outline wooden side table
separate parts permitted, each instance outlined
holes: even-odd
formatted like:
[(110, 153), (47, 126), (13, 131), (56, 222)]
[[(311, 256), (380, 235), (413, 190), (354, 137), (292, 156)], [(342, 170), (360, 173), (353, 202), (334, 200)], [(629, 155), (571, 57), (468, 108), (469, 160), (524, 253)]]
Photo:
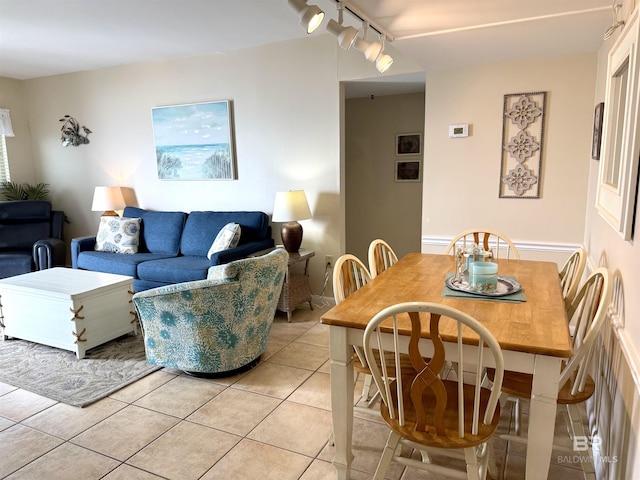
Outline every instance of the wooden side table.
[[(288, 266), (280, 297), (278, 302), (277, 309), (287, 313), (287, 319), (290, 323), (292, 313), (300, 304), (308, 302), (311, 309), (313, 310), (309, 276), (308, 271), (309, 259), (315, 255), (314, 251), (304, 249), (300, 249), (297, 253), (289, 253)], [(304, 268), (302, 272), (294, 272), (294, 265), (304, 263)]]

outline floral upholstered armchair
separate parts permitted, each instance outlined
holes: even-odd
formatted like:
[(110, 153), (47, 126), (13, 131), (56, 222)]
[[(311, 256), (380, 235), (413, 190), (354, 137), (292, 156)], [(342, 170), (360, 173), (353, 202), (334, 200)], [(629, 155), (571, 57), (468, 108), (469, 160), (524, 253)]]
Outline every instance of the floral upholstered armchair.
[(181, 370), (196, 375), (219, 374), (254, 365), (265, 350), (288, 263), (288, 253), (283, 249), (277, 249), (264, 256), (244, 259), (210, 268), (207, 279), (160, 287), (136, 293), (133, 299), (143, 330), (147, 361), (152, 364)]

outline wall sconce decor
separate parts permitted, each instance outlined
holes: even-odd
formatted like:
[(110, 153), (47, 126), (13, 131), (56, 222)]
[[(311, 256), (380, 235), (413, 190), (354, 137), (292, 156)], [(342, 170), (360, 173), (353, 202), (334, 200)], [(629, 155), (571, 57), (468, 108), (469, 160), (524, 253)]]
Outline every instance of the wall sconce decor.
[(541, 166), (543, 155), (543, 142), (546, 92), (509, 94), (504, 96), (503, 119), (502, 153), (499, 198), (540, 198), (541, 178)]
[[(80, 126), (78, 122), (74, 118), (69, 115), (66, 115), (58, 121), (64, 122), (61, 128), (61, 136), (62, 146), (66, 147), (70, 145), (77, 146), (90, 143), (88, 136), (92, 131), (85, 126)], [(80, 132), (81, 128), (84, 134)]]

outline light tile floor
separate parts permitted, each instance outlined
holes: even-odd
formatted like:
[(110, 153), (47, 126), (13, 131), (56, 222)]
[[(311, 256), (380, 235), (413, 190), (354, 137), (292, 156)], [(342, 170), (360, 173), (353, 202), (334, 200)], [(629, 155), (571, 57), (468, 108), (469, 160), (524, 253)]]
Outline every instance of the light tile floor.
[[(332, 429), (330, 406), (328, 328), (318, 322), (325, 307), (317, 307), (313, 311), (303, 308), (296, 310), (290, 324), (284, 314), (277, 313), (270, 336), (268, 348), (259, 365), (252, 370), (233, 377), (211, 380), (194, 378), (173, 370), (160, 370), (85, 408), (76, 408), (0, 383), (0, 479), (73, 480), (231, 479), (317, 480), (334, 478), (333, 449), (328, 443)], [(378, 419), (356, 414), (354, 425), (354, 457), (352, 477), (357, 480), (371, 479), (389, 431)], [(506, 442), (496, 438), (495, 449), (500, 479), (524, 479), (524, 448), (518, 445), (507, 447)], [(583, 477), (578, 465), (554, 463), (550, 470), (549, 479), (578, 479)], [(394, 466), (388, 476), (392, 480), (435, 479), (440, 477)], [(500, 428), (504, 433), (510, 426), (510, 411), (506, 408)], [(562, 434), (564, 427), (560, 424), (556, 430)]]

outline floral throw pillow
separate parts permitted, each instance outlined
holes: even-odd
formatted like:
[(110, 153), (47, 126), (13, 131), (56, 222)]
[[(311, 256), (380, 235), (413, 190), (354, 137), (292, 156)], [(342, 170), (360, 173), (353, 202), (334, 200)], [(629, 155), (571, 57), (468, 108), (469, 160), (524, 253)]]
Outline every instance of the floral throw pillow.
[(210, 260), (214, 253), (237, 246), (239, 242), (241, 234), (241, 228), (239, 224), (235, 223), (228, 223), (221, 229), (209, 250), (207, 256)]
[(111, 216), (104, 216), (100, 218), (99, 229), (96, 238), (95, 251), (131, 254), (138, 253), (140, 226), (141, 222), (141, 218), (131, 218)]

